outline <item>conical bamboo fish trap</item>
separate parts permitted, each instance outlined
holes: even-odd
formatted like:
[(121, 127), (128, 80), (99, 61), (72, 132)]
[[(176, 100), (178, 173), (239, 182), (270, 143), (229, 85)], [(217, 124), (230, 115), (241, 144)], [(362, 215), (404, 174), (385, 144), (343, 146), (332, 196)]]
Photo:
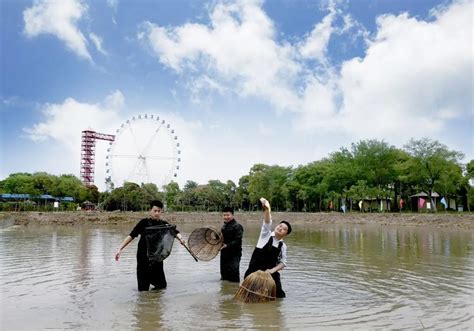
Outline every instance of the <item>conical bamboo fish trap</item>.
[(252, 273), (245, 278), (234, 297), (235, 300), (246, 303), (258, 303), (270, 301), (275, 300), (276, 296), (276, 286), (275, 282), (270, 274), (263, 271), (259, 270), (253, 273)]
[(188, 245), (190, 249), (200, 261), (209, 261), (216, 257), (220, 250), (223, 244), (223, 237), (221, 232), (215, 228), (210, 226), (206, 226), (193, 230), (188, 239)]

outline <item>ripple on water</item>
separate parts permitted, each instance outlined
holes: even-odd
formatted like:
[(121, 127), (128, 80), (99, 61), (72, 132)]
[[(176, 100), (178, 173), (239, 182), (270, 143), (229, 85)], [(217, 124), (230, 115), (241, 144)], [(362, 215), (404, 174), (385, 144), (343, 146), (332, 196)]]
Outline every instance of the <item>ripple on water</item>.
[[(312, 233), (295, 230), (295, 237), (288, 242), (289, 266), (280, 274), (288, 298), (266, 304), (250, 305), (235, 303), (232, 298), (239, 284), (219, 281), (219, 258), (208, 262), (195, 263), (181, 246), (175, 245), (171, 256), (165, 261), (165, 270), (168, 280), (168, 288), (162, 291), (143, 293), (136, 292), (135, 267), (136, 240), (127, 248), (119, 262), (113, 260), (115, 249), (127, 234), (113, 229), (44, 228), (32, 229), (24, 228), (0, 232), (0, 261), (2, 284), (0, 290), (5, 301), (4, 312), (6, 329), (220, 329), (263, 329), (267, 328), (300, 329), (314, 327), (325, 328), (374, 329), (467, 328), (473, 324), (472, 306), (474, 267), (473, 250), (458, 250), (445, 246), (471, 242), (471, 236), (456, 233), (420, 232), (412, 228), (374, 230), (336, 226), (332, 229), (313, 228)], [(245, 271), (254, 243), (245, 242), (240, 273)], [(258, 236), (258, 226), (247, 225), (246, 234), (249, 238)], [(186, 235), (193, 229), (190, 225), (179, 229)], [(416, 240), (426, 244), (426, 251), (420, 251)]]

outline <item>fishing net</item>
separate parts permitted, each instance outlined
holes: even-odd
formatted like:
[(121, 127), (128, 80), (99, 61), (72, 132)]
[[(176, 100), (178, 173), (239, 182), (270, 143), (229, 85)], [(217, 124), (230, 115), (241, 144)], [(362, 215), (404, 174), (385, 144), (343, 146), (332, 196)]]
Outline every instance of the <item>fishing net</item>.
[(216, 257), (220, 250), (222, 246), (223, 242), (223, 237), (221, 232), (215, 228), (210, 226), (195, 229), (190, 235), (188, 239), (188, 245), (190, 249), (199, 260), (204, 261), (209, 261)]
[(158, 225), (145, 228), (144, 236), (145, 236), (146, 241), (148, 260), (152, 263), (160, 262), (167, 258), (170, 254), (172, 249), (174, 240), (176, 233), (176, 225)]
[(276, 284), (272, 277), (269, 273), (259, 270), (255, 271), (257, 272), (252, 273), (245, 278), (234, 297), (235, 300), (246, 303), (258, 303), (270, 301), (275, 300), (276, 296)]

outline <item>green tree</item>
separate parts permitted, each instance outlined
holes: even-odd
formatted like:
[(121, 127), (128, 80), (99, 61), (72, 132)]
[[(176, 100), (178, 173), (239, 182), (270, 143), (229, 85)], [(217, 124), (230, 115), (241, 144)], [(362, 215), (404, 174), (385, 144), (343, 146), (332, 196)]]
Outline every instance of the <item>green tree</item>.
[(335, 210), (339, 210), (339, 203), (340, 199), (348, 189), (357, 182), (358, 175), (353, 156), (348, 149), (343, 148), (339, 151), (331, 154), (329, 159), (330, 165), (324, 179), (324, 181), (327, 185), (329, 193), (329, 201), (333, 202)]
[(165, 195), (165, 201), (167, 209), (172, 210), (176, 209), (177, 202), (180, 197), (180, 193), (181, 193), (179, 186), (179, 184), (173, 181), (171, 181), (171, 182), (163, 186), (163, 190)]
[(53, 194), (54, 189), (53, 188), (55, 184), (57, 182), (54, 177), (44, 172), (38, 172), (33, 174), (32, 182), (34, 190), (40, 194)]
[(434, 140), (425, 138), (418, 140), (412, 139), (404, 146), (407, 152), (411, 157), (407, 162), (406, 168), (411, 181), (417, 184), (418, 188), (427, 192), (431, 202), (435, 186), (442, 184), (442, 177), (448, 173), (454, 174), (457, 172), (454, 168), (460, 168), (459, 162), (464, 156), (461, 152), (449, 150), (446, 145)]
[(248, 180), (249, 178), (248, 187), (248, 197), (251, 204), (256, 206), (258, 203), (258, 199), (262, 197), (266, 197), (271, 203), (270, 192), (268, 181), (266, 177), (267, 170), (269, 169), (269, 165), (259, 164), (255, 164), (250, 170)]
[(238, 204), (236, 201), (237, 186), (233, 181), (229, 180), (225, 183), (224, 190), (224, 194), (225, 200), (224, 205), (227, 206), (231, 206), (234, 208), (238, 206)]
[(205, 191), (207, 195), (208, 205), (208, 210), (212, 210), (217, 211), (222, 209), (227, 202), (225, 194), (225, 184), (218, 180), (210, 180), (207, 185)]
[(198, 206), (198, 202), (197, 191), (198, 183), (193, 181), (187, 181), (185, 184), (181, 193), (182, 197), (182, 201), (183, 207), (184, 209), (184, 206), (188, 206), (190, 208), (195, 208)]
[[(316, 161), (303, 166), (300, 166), (294, 170), (291, 181), (298, 183), (289, 185), (293, 187), (293, 192), (296, 188), (296, 199), (292, 199), (293, 203), (298, 200), (297, 204), (303, 202), (303, 208), (306, 210), (312, 211), (316, 210), (321, 211), (323, 200), (327, 194), (328, 184), (323, 182), (327, 172), (329, 171), (330, 164), (326, 159), (321, 161)], [(300, 210), (298, 207), (296, 210)]]
[(38, 191), (34, 187), (33, 182), (33, 178), (32, 174), (26, 173), (15, 173), (9, 175), (3, 182), (3, 189), (5, 193), (20, 194), (28, 194), (37, 195), (43, 193)]
[(75, 176), (71, 174), (66, 174), (60, 176), (56, 178), (54, 186), (51, 191), (52, 195), (60, 197), (65, 197), (67, 196), (72, 197), (79, 202), (81, 189), (83, 188), (83, 183)]
[[(123, 186), (115, 189), (108, 196), (104, 202), (104, 209), (109, 210), (134, 211), (140, 211), (147, 210), (149, 202), (146, 197), (146, 194), (142, 188), (138, 184), (129, 182), (125, 182)], [(89, 188), (90, 194), (96, 191), (92, 188)], [(97, 200), (89, 200), (92, 201), (98, 201), (99, 197), (97, 195)]]
[(249, 186), (250, 176), (248, 175), (244, 175), (239, 179), (238, 186), (236, 189), (236, 193), (234, 198), (235, 200), (235, 205), (240, 207), (242, 209), (246, 210), (250, 210), (251, 206), (250, 200), (249, 197)]
[(90, 186), (83, 186), (80, 188), (79, 197), (79, 202), (80, 202), (88, 201), (98, 205), (99, 199), (99, 193), (98, 188), (94, 185)]
[(352, 144), (352, 153), (355, 170), (354, 172), (358, 180), (365, 180), (368, 186), (373, 187), (377, 187), (382, 190), (389, 190), (393, 188), (397, 178), (398, 174), (396, 167), (398, 155), (398, 150), (393, 146), (389, 145), (383, 141), (373, 140), (368, 140), (364, 141), (361, 141), (356, 144)]
[(142, 183), (141, 188), (142, 191), (147, 204), (154, 200), (158, 199), (159, 200), (163, 200), (164, 196), (163, 194), (159, 192), (157, 185), (153, 183)]
[(474, 209), (474, 187), (471, 187), (470, 182), (471, 184), (474, 180), (474, 160), (470, 160), (466, 165), (466, 173), (464, 181), (467, 189), (467, 203), (468, 209), (470, 212), (473, 207)]
[(257, 205), (259, 197), (266, 197), (270, 202), (273, 210), (284, 210), (288, 208), (287, 204), (288, 200), (288, 188), (286, 185), (290, 176), (291, 168), (284, 167), (273, 165), (275, 166), (270, 166), (262, 164), (256, 164), (250, 169), (248, 190), (250, 203)]

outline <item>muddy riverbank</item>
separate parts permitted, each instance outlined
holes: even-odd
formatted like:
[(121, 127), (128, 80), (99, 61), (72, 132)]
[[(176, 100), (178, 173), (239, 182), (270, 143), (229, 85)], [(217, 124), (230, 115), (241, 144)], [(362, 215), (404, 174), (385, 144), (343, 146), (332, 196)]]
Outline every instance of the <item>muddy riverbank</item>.
[[(333, 212), (329, 213), (306, 213), (272, 212), (274, 221), (288, 220), (296, 224), (315, 223), (329, 224), (335, 223), (398, 225), (417, 226), (430, 225), (440, 227), (459, 227), (469, 229), (474, 229), (474, 213), (439, 213), (433, 214), (411, 213), (349, 213), (345, 214)], [(147, 216), (147, 212), (81, 212), (18, 212), (0, 213), (0, 220), (12, 222), (16, 225), (50, 224), (78, 225), (85, 224), (111, 224), (134, 223)], [(221, 213), (213, 212), (168, 212), (162, 217), (172, 223), (200, 223), (207, 224), (220, 223), (222, 219)], [(261, 218), (261, 212), (248, 212), (242, 213), (238, 212), (234, 215), (241, 222), (258, 222)]]

